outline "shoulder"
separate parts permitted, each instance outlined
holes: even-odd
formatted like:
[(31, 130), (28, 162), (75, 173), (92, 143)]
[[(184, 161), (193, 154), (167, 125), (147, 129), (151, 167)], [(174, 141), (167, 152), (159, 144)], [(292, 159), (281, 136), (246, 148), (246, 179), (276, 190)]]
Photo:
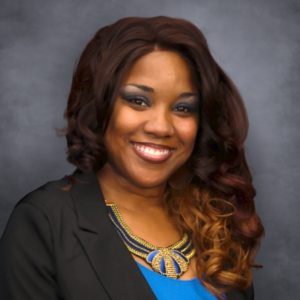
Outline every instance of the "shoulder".
[(21, 206), (28, 206), (28, 204), (37, 208), (37, 209), (50, 212), (58, 209), (65, 205), (69, 206), (73, 206), (72, 201), (71, 192), (61, 189), (68, 185), (68, 181), (63, 176), (63, 178), (56, 180), (48, 182), (27, 194), (15, 205), (15, 209)]
[(253, 281), (251, 285), (248, 289), (244, 290), (240, 290), (234, 289), (227, 293), (226, 295), (228, 300), (254, 300), (254, 292)]
[(69, 234), (77, 228), (77, 223), (76, 212), (71, 192), (61, 189), (67, 186), (69, 182), (64, 178), (61, 179), (50, 181), (27, 194), (16, 204), (10, 216), (3, 233), (2, 240), (5, 239), (11, 243), (15, 243), (24, 239), (21, 235), (30, 237), (36, 241), (41, 240), (47, 240), (49, 245), (57, 238), (61, 237), (62, 234)]

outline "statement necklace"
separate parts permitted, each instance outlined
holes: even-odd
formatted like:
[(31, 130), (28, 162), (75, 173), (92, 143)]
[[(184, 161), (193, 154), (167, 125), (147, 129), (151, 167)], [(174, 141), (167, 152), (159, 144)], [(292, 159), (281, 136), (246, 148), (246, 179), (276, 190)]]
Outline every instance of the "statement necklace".
[(196, 254), (191, 240), (186, 233), (181, 240), (174, 244), (168, 247), (157, 247), (134, 235), (125, 223), (116, 205), (114, 204), (106, 204), (109, 215), (117, 231), (127, 248), (130, 252), (144, 259), (147, 263), (151, 265), (152, 269), (157, 272), (168, 277), (176, 279), (182, 275), (183, 273), (187, 271), (190, 259)]

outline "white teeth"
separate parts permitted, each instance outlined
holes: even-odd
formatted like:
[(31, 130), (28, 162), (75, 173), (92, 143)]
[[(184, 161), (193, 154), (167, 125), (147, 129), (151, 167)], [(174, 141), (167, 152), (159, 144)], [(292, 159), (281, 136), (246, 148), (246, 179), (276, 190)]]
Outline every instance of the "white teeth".
[(169, 153), (169, 150), (159, 150), (148, 147), (142, 146), (141, 147), (135, 144), (134, 143), (134, 147), (141, 151), (145, 152), (152, 155), (165, 155)]

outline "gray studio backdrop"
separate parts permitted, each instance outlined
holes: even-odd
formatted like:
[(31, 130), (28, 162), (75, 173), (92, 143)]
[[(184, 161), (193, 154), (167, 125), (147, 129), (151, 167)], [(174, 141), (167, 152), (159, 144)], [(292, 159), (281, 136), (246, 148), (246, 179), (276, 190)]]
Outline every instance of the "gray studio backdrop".
[(300, 68), (300, 1), (186, 0), (144, 0), (106, 1), (102, 0), (68, 1), (0, 0), (0, 155), (1, 159), (0, 176), (0, 236), (3, 231), (13, 207), (24, 195), (49, 181), (59, 179), (73, 171), (74, 167), (65, 160), (66, 139), (56, 137), (53, 127), (62, 127), (66, 124), (62, 116), (67, 100), (74, 64), (86, 44), (99, 28), (127, 16), (150, 16), (164, 15), (188, 19), (202, 30), (207, 39), (214, 57), (235, 82), (244, 99), (249, 116), (250, 128), (246, 144), (248, 160), (254, 177), (254, 183), (257, 190), (256, 207), (267, 232), (256, 261), (264, 266), (262, 270), (253, 272), (256, 300), (299, 299), (300, 267), (300, 238), (299, 234), (300, 224), (300, 168), (299, 150), (300, 146), (300, 90), (299, 86)]

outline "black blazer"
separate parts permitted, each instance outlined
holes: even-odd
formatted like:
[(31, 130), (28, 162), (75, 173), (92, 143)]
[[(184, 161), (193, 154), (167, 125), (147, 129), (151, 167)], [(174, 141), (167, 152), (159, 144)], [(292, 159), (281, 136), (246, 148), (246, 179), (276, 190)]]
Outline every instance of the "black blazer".
[[(49, 182), (27, 195), (17, 203), (11, 215), (0, 242), (0, 300), (55, 300), (59, 299), (70, 300), (155, 300), (156, 298), (136, 263), (118, 235), (110, 220), (106, 210), (104, 199), (95, 173), (83, 173), (77, 169), (74, 173), (75, 177), (81, 180), (90, 182), (90, 184), (81, 184), (75, 183), (71, 191), (64, 191), (59, 188), (68, 185), (66, 178)], [(245, 291), (234, 290), (226, 295), (229, 300), (246, 300), (254, 299), (253, 285)]]

